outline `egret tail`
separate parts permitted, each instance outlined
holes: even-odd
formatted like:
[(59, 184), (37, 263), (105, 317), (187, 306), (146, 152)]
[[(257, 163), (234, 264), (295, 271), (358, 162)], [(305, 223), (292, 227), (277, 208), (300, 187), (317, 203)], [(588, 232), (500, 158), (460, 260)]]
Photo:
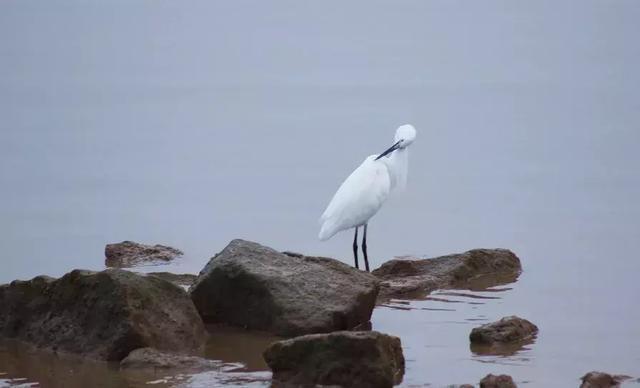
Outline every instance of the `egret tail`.
[(339, 231), (335, 224), (334, 220), (330, 219), (328, 219), (323, 222), (318, 236), (319, 240), (324, 241), (329, 239), (332, 237)]

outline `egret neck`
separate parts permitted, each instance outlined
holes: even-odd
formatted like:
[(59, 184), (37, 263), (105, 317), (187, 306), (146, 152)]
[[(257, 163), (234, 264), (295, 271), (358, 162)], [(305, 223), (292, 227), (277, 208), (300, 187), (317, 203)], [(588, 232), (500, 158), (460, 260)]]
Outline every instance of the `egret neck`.
[(384, 157), (378, 160), (385, 164), (388, 170), (391, 183), (391, 190), (402, 190), (405, 188), (408, 174), (409, 150), (407, 146), (403, 148), (399, 148), (393, 151), (388, 157)]

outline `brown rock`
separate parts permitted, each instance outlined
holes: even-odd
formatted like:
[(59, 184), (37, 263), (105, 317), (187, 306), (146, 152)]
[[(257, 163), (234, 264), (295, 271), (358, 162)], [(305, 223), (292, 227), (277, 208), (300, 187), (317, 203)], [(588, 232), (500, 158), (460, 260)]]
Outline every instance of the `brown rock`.
[(273, 372), (274, 381), (296, 386), (328, 385), (350, 387), (390, 387), (401, 382), (404, 371), (404, 359), (399, 338), (373, 331), (363, 332), (342, 331), (326, 334), (312, 334), (273, 343), (264, 353), (265, 360)]
[(183, 254), (180, 250), (168, 246), (160, 245), (145, 245), (130, 241), (124, 241), (119, 243), (107, 244), (105, 248), (105, 265), (108, 267), (123, 268), (127, 268), (147, 263), (161, 261), (170, 261)]
[(503, 318), (498, 321), (486, 324), (479, 327), (473, 328), (470, 334), (470, 341), (477, 344), (490, 345), (523, 341), (533, 338), (538, 332), (537, 326), (525, 319), (514, 316), (509, 316)]
[(611, 375), (607, 373), (595, 371), (593, 371), (586, 374), (582, 377), (582, 383), (580, 388), (602, 388), (619, 387), (622, 381), (632, 378), (630, 376), (620, 375)]
[(371, 272), (382, 280), (381, 287), (381, 298), (400, 297), (411, 297), (418, 298), (423, 297), (435, 289), (452, 288), (483, 288), (515, 281), (521, 272), (521, 264), (517, 256), (509, 250), (501, 249), (475, 249), (468, 252), (428, 259), (419, 259), (407, 256), (394, 259), (385, 263), (379, 268)]
[(191, 298), (206, 323), (223, 323), (250, 329), (264, 330), (283, 336), (289, 336), (351, 329), (369, 321), (374, 307), (379, 288), (377, 279), (372, 275), (352, 268), (345, 264), (329, 258), (284, 254), (256, 243), (242, 240), (233, 240), (225, 249), (210, 260), (190, 289)]
[(119, 269), (111, 269), (100, 272), (75, 270), (56, 280), (48, 277), (37, 277), (29, 281), (15, 281), (8, 285), (0, 286), (0, 336), (24, 341), (40, 347), (105, 360), (121, 360), (133, 349), (151, 346), (162, 350), (187, 353), (200, 350), (206, 338), (205, 327), (188, 295), (183, 289), (156, 277), (139, 275)]
[(517, 388), (517, 387), (513, 380), (511, 376), (507, 375), (497, 375), (489, 374), (483, 378), (480, 382), (480, 388)]

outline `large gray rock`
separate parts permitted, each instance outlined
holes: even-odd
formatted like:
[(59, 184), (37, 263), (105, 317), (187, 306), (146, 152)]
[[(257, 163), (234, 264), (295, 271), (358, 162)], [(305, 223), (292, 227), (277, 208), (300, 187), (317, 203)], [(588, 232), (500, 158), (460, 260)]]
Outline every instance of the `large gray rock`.
[(40, 276), (28, 281), (15, 281), (7, 285), (0, 286), (0, 336), (21, 340), (41, 347), (64, 352), (75, 353), (92, 358), (106, 360), (121, 360), (133, 349), (151, 346), (162, 350), (185, 353), (199, 351), (207, 340), (204, 325), (188, 295), (182, 288), (156, 277), (139, 275), (119, 269), (111, 269), (100, 272), (75, 270), (58, 279)]
[(209, 261), (190, 290), (192, 299), (205, 322), (221, 323), (273, 332), (278, 335), (289, 336), (351, 329), (369, 321), (379, 289), (378, 280), (371, 275), (329, 258), (308, 257), (297, 254), (284, 254), (256, 243), (242, 240), (233, 240), (226, 248)]
[(488, 345), (492, 345), (524, 341), (532, 338), (537, 334), (538, 330), (536, 325), (525, 319), (514, 316), (507, 316), (495, 322), (489, 323), (472, 329), (469, 340), (473, 343)]
[(376, 276), (382, 280), (381, 287), (381, 298), (404, 297), (413, 298), (420, 298), (437, 289), (456, 288), (482, 288), (515, 281), (522, 270), (520, 261), (514, 253), (505, 249), (475, 249), (459, 254), (455, 254), (429, 259), (423, 259), (406, 256), (390, 260), (372, 272)]
[(119, 268), (128, 268), (147, 263), (171, 261), (177, 257), (183, 255), (182, 251), (168, 246), (160, 245), (147, 245), (129, 241), (124, 241), (119, 243), (107, 244), (105, 248), (105, 266)]
[(613, 375), (603, 372), (593, 371), (586, 374), (582, 377), (582, 383), (579, 388), (612, 388), (619, 387), (622, 382), (631, 378), (630, 376), (622, 375)]
[(390, 387), (401, 382), (405, 363), (399, 338), (373, 331), (363, 332), (343, 331), (326, 334), (312, 334), (273, 343), (264, 353), (265, 360), (273, 372), (273, 377), (276, 382), (281, 382), (288, 386), (310, 386), (323, 385), (351, 387)]

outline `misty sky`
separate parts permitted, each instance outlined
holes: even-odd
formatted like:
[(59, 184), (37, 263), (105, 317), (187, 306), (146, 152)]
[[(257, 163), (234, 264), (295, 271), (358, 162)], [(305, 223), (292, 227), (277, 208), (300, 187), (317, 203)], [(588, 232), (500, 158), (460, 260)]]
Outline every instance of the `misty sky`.
[(100, 268), (104, 243), (126, 239), (173, 244), (186, 251), (196, 269), (231, 239), (240, 236), (282, 249), (333, 256), (350, 263), (350, 232), (323, 243), (317, 242), (317, 220), (339, 183), (368, 155), (387, 149), (397, 126), (409, 122), (417, 127), (407, 192), (391, 201), (371, 223), (369, 245), (375, 267), (396, 253), (439, 254), (481, 246), (508, 246), (538, 256), (539, 241), (570, 251), (566, 238), (600, 242), (584, 251), (634, 246), (638, 223), (640, 85), (640, 7), (636, 1), (368, 1), (364, 2), (58, 1), (3, 0), (0, 4), (0, 235), (5, 267), (1, 281), (47, 273), (58, 275), (73, 267)]
[[(434, 256), (480, 247), (507, 247), (518, 254), (525, 270), (518, 281), (489, 303), (459, 304), (439, 312), (374, 310), (374, 328), (401, 336), (408, 363), (405, 383), (444, 385), (471, 382), (501, 362), (500, 371), (539, 385), (576, 386), (579, 376), (592, 369), (639, 376), (638, 284), (640, 240), (640, 155), (640, 2), (636, 1), (304, 1), (118, 1), (0, 0), (0, 283), (46, 274), (58, 277), (74, 268), (103, 269), (105, 244), (125, 240), (172, 245), (186, 252), (184, 258), (162, 270), (196, 273), (233, 238), (245, 238), (279, 249), (333, 257), (351, 264), (351, 232), (341, 233), (327, 242), (318, 242), (318, 219), (340, 182), (367, 157), (390, 147), (396, 127), (411, 122), (419, 133), (411, 149), (408, 189), (388, 202), (369, 224), (368, 249), (373, 269), (395, 255), (410, 254)], [(512, 314), (526, 317), (542, 328), (535, 344), (505, 361), (475, 360), (468, 348), (469, 324)]]

